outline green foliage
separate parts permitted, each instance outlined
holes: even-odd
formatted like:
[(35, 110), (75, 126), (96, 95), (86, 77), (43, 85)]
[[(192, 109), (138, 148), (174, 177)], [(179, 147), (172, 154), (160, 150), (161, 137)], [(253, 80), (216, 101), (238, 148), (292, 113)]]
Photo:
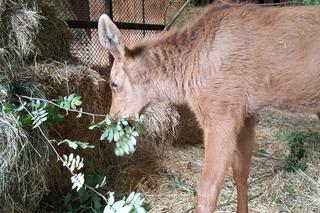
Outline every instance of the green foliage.
[(290, 0), (287, 2), (293, 5), (318, 5), (320, 4), (320, 0)]
[[(102, 212), (106, 204), (105, 200), (94, 192), (86, 190), (82, 187), (79, 191), (75, 192), (69, 192), (64, 196), (63, 200), (64, 206), (63, 205), (64, 211), (71, 213), (91, 210), (93, 212)], [(94, 164), (91, 160), (84, 161), (84, 168), (87, 172), (84, 175), (85, 182), (87, 185), (96, 189), (103, 187), (106, 183), (106, 174), (109, 173), (109, 169), (105, 168), (95, 168)]]
[(64, 97), (59, 96), (58, 101), (59, 106), (63, 109), (68, 110), (73, 109), (71, 110), (75, 110), (82, 105), (81, 97), (76, 95), (77, 94), (73, 93), (69, 95)]
[(131, 126), (128, 121), (130, 116), (125, 116), (114, 121), (109, 117), (107, 117), (99, 123), (95, 123), (90, 126), (89, 129), (103, 129), (103, 132), (100, 138), (101, 141), (106, 140), (110, 143), (115, 142), (116, 145), (115, 150), (115, 154), (118, 156), (122, 156), (125, 154), (132, 154), (135, 150), (136, 141), (136, 137), (142, 134), (144, 130), (143, 127), (143, 116), (136, 115), (135, 120), (135, 127)]
[(144, 213), (148, 212), (146, 210), (148, 207), (144, 204), (144, 200), (140, 197), (140, 193), (137, 193), (133, 192), (126, 198), (124, 197), (123, 199), (115, 202), (114, 193), (109, 193), (108, 205), (105, 207), (103, 212), (106, 213), (114, 213), (118, 212), (125, 213)]
[(285, 160), (285, 170), (289, 172), (294, 172), (298, 170), (300, 170), (304, 171), (307, 167), (307, 165), (305, 159), (307, 153), (306, 146), (306, 145), (315, 144), (320, 144), (320, 133), (318, 132), (303, 131), (299, 132), (290, 132), (284, 135), (283, 136), (283, 140), (285, 140), (288, 144), (290, 152), (286, 157)]
[(63, 197), (63, 202), (64, 206), (62, 207), (65, 209), (60, 211), (62, 212), (72, 213), (85, 212), (103, 212), (103, 209), (105, 205), (105, 202), (100, 196), (93, 192), (85, 190), (84, 187), (77, 192), (77, 195), (73, 195), (70, 191)]
[(302, 3), (304, 5), (319, 5), (320, 4), (320, 0), (303, 0)]
[[(90, 211), (107, 213), (109, 212), (120, 213), (131, 212), (142, 213), (147, 212), (145, 204), (139, 193), (131, 193), (128, 197), (116, 202), (113, 193), (109, 193), (109, 200), (104, 195), (95, 190), (106, 186), (106, 173), (109, 171), (105, 168), (95, 169), (92, 162), (85, 163), (83, 158), (72, 153), (60, 156), (55, 149), (58, 159), (62, 161), (63, 166), (67, 168), (71, 174), (72, 189), (76, 189), (76, 195), (69, 193), (64, 197), (64, 206), (67, 212)], [(45, 123), (51, 123), (61, 121), (64, 117), (61, 111), (78, 113), (78, 119), (83, 114), (89, 115), (94, 117), (96, 115), (85, 112), (78, 108), (82, 105), (81, 97), (73, 93), (65, 97), (61, 97), (56, 101), (54, 100), (50, 101), (41, 99), (26, 97), (19, 97), (19, 101), (4, 103), (3, 112), (8, 113), (15, 113), (18, 117), (18, 124), (31, 130), (37, 128), (41, 130), (41, 125)], [(112, 121), (110, 116), (106, 115), (104, 120), (98, 123), (90, 125), (89, 129), (97, 129), (102, 128), (103, 130), (100, 140), (109, 140), (110, 144), (113, 140), (116, 144), (115, 154), (119, 156), (126, 154), (130, 154), (135, 151), (136, 137), (143, 133), (143, 117), (137, 115), (134, 120), (135, 126), (130, 125), (128, 116)], [(66, 145), (72, 149), (91, 149), (95, 147), (86, 142), (76, 141), (66, 139), (56, 143), (59, 145)], [(95, 171), (91, 173), (84, 173), (80, 172), (86, 164), (89, 171)], [(47, 139), (49, 143), (53, 142)], [(89, 187), (90, 191), (87, 190)]]
[(32, 129), (39, 127), (42, 123), (46, 122), (51, 123), (55, 123), (63, 120), (65, 116), (64, 115), (59, 113), (60, 109), (56, 106), (42, 102), (38, 99), (36, 100), (26, 101), (20, 102), (22, 103), (14, 102), (9, 102), (5, 103), (3, 107), (3, 111), (6, 113), (13, 113), (17, 114), (19, 118), (18, 120), (18, 124), (23, 127), (26, 128), (34, 128)]

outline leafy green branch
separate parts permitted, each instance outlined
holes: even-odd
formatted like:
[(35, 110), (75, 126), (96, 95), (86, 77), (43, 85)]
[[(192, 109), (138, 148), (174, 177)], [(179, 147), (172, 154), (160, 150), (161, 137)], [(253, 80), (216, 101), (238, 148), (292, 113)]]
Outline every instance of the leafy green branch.
[[(143, 133), (143, 117), (137, 115), (134, 120), (136, 126), (131, 126), (129, 122), (130, 117), (126, 116), (122, 118), (115, 119), (108, 115), (89, 113), (80, 108), (82, 104), (81, 97), (73, 93), (67, 96), (58, 98), (58, 100), (49, 100), (24, 96), (17, 96), (19, 101), (6, 103), (3, 107), (3, 111), (7, 113), (15, 113), (18, 117), (17, 123), (25, 128), (34, 129), (38, 129), (56, 155), (59, 161), (70, 171), (71, 175), (72, 188), (78, 191), (83, 188), (88, 189), (103, 199), (106, 204), (104, 211), (105, 213), (112, 212), (147, 212), (143, 206), (142, 208), (143, 201), (138, 193), (131, 193), (127, 199), (123, 199), (114, 203), (113, 193), (109, 193), (109, 199), (95, 189), (103, 187), (106, 183), (106, 176), (93, 187), (85, 183), (85, 175), (79, 171), (84, 167), (84, 159), (79, 156), (72, 153), (68, 156), (59, 154), (53, 145), (54, 140), (50, 140), (46, 135), (40, 125), (46, 123), (53, 123), (61, 121), (65, 118), (65, 114), (61, 114), (61, 110), (65, 110), (66, 116), (70, 112), (78, 113), (77, 118), (79, 118), (83, 115), (91, 116), (93, 122), (96, 117), (105, 117), (101, 122), (92, 124), (88, 129), (97, 129), (102, 128), (103, 132), (100, 139), (116, 143), (115, 153), (118, 157), (127, 154), (135, 152), (136, 138)], [(87, 142), (75, 141), (66, 139), (57, 143), (57, 145), (67, 144), (72, 149), (82, 149), (95, 148)]]
[(100, 138), (101, 141), (108, 140), (111, 144), (113, 141), (116, 143), (115, 154), (118, 156), (122, 156), (125, 154), (132, 154), (135, 150), (136, 141), (136, 137), (140, 136), (144, 132), (143, 125), (143, 121), (144, 117), (137, 114), (134, 121), (136, 125), (133, 127), (129, 125), (129, 116), (127, 115), (112, 123), (112, 118), (107, 117), (99, 123), (95, 123), (90, 126), (89, 129), (103, 129), (103, 132)]
[[(64, 97), (59, 97), (58, 101), (52, 100), (51, 101), (43, 99), (33, 98), (25, 96), (20, 97), (31, 101), (31, 103), (35, 102), (39, 104), (36, 107), (37, 110), (32, 112), (34, 115), (30, 117), (33, 118), (35, 124), (39, 125), (47, 119), (47, 115), (57, 114), (56, 109), (62, 109), (66, 111), (66, 113), (71, 112), (78, 113), (78, 119), (83, 115), (87, 115), (92, 117), (93, 124), (88, 129), (102, 129), (103, 132), (100, 138), (101, 142), (106, 140), (110, 143), (115, 143), (115, 154), (118, 156), (128, 155), (133, 153), (135, 151), (136, 141), (136, 137), (137, 137), (144, 133), (143, 122), (144, 117), (141, 115), (136, 115), (135, 118), (131, 118), (127, 115), (121, 118), (115, 119), (109, 115), (97, 114), (86, 112), (81, 108), (77, 109), (82, 103), (80, 97), (73, 93), (68, 96)], [(96, 117), (104, 117), (104, 119), (98, 123), (94, 123)], [(129, 126), (129, 120), (134, 120), (135, 126)], [(45, 110), (45, 106), (51, 106), (50, 110)], [(43, 103), (44, 107), (43, 107), (38, 103)], [(53, 111), (55, 113), (49, 113)], [(64, 115), (60, 115), (61, 118)], [(57, 117), (56, 120), (60, 120)]]

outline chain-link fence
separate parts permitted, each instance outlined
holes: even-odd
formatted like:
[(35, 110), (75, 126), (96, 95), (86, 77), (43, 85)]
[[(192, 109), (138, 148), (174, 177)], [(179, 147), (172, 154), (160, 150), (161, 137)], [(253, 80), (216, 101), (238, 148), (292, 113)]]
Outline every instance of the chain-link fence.
[[(73, 44), (71, 46), (71, 53), (78, 58), (84, 63), (93, 67), (104, 67), (111, 64), (109, 54), (99, 43), (97, 29), (97, 21), (101, 14), (105, 13), (106, 9), (105, 3), (111, 1), (112, 9), (111, 7), (112, 17), (121, 30), (123, 34), (126, 43), (129, 47), (147, 37), (152, 37), (161, 31), (166, 23), (178, 10), (187, 0), (65, 0), (71, 14), (68, 18), (68, 23), (75, 37)], [(288, 0), (249, 0), (250, 2), (257, 3), (282, 3)], [(213, 1), (211, 0), (193, 0), (192, 4), (202, 5)], [(242, 2), (247, 0), (224, 0), (231, 2)], [(72, 27), (70, 24), (72, 21)]]
[[(166, 19), (166, 13), (169, 8), (174, 8), (179, 9), (185, 1), (183, 0), (112, 0), (112, 9), (113, 19), (116, 23), (120, 23), (120, 30), (122, 25), (126, 24), (126, 29), (121, 29), (126, 43), (129, 47), (147, 37), (151, 37), (160, 32), (161, 32), (161, 26), (164, 26)], [(108, 52), (101, 46), (98, 39), (98, 35), (96, 27), (98, 18), (105, 12), (105, 0), (67, 0), (68, 7), (71, 10), (73, 22), (71, 30), (75, 36), (74, 42), (71, 46), (71, 50), (72, 54), (86, 64), (93, 67), (104, 67), (110, 65)], [(140, 24), (136, 25), (130, 29), (130, 24)], [(142, 29), (138, 29), (140, 25)]]

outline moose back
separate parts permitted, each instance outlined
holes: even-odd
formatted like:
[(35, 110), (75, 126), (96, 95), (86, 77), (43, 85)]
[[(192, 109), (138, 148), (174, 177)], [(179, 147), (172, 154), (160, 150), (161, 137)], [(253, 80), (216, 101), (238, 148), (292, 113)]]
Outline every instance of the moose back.
[(214, 211), (227, 169), (232, 166), (237, 192), (237, 212), (248, 212), (247, 183), (251, 157), (255, 139), (254, 129), (255, 125), (255, 116), (262, 108), (269, 106), (294, 112), (303, 112), (319, 114), (320, 110), (320, 7), (313, 6), (303, 7), (264, 8), (251, 5), (211, 5), (205, 9), (198, 19), (179, 30), (173, 29), (155, 39), (145, 41), (132, 48), (127, 47), (120, 31), (107, 15), (101, 15), (98, 27), (100, 43), (111, 52), (115, 59), (110, 76), (110, 86), (112, 90), (112, 99), (111, 114), (130, 114), (143, 113), (144, 109), (150, 105), (165, 102), (188, 105), (195, 114), (200, 126), (204, 132), (205, 153), (204, 166), (199, 182), (196, 205), (196, 213), (208, 213)]

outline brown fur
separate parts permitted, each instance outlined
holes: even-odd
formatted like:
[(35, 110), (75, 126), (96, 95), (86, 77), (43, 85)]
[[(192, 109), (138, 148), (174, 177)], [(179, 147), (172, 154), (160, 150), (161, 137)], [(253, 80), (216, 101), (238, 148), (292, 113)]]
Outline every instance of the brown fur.
[(116, 57), (111, 74), (111, 81), (119, 84), (118, 88), (113, 88), (113, 97), (111, 113), (135, 114), (140, 112), (150, 104), (162, 102), (172, 102), (178, 104), (187, 104), (196, 115), (200, 125), (204, 131), (205, 147), (205, 157), (203, 171), (199, 182), (196, 212), (201, 213), (212, 212), (216, 205), (221, 185), (228, 167), (232, 165), (238, 193), (238, 212), (248, 212), (247, 195), (247, 180), (254, 141), (255, 114), (264, 107), (269, 106), (296, 112), (320, 113), (320, 7), (311, 7), (262, 8), (251, 5), (223, 5), (221, 6), (209, 6), (198, 20), (180, 30), (173, 30), (156, 39), (142, 43), (130, 50), (124, 46), (120, 31), (115, 30), (112, 21), (103, 15), (99, 21), (99, 33), (101, 42)]

